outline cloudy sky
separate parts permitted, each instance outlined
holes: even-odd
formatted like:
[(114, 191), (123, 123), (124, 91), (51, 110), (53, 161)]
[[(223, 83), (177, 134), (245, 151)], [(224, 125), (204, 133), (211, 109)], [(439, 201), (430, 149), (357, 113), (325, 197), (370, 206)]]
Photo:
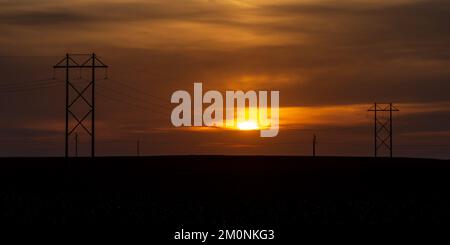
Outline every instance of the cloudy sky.
[[(318, 153), (324, 155), (372, 155), (373, 117), (367, 110), (373, 102), (393, 102), (400, 111), (394, 114), (394, 156), (450, 158), (450, 24), (450, 1), (436, 0), (376, 0), (343, 0), (339, 1), (285, 0), (276, 1), (256, 0), (169, 0), (161, 1), (89, 0), (75, 1), (31, 0), (11, 1), (0, 0), (0, 110), (2, 115), (0, 133), (0, 156), (56, 156), (64, 154), (64, 71), (56, 71), (54, 81), (52, 67), (67, 53), (97, 53), (109, 67), (106, 80), (103, 71), (98, 71), (97, 116), (97, 149), (99, 155), (135, 155), (136, 140), (140, 140), (142, 154), (310, 154), (313, 133), (318, 136)], [(280, 134), (274, 138), (259, 138), (259, 132), (215, 129), (174, 129), (170, 122), (170, 95), (180, 89), (192, 91), (194, 82), (203, 82), (204, 90), (280, 90)], [(69, 75), (80, 87), (90, 73), (75, 70)], [(81, 152), (88, 153), (88, 137), (80, 130)]]

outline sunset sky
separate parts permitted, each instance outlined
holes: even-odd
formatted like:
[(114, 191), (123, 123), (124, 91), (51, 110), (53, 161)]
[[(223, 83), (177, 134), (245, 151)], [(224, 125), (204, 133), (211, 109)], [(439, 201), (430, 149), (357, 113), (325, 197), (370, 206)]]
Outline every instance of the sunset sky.
[[(64, 154), (64, 84), (60, 82), (44, 88), (29, 89), (22, 82), (52, 78), (53, 66), (67, 53), (96, 53), (109, 67), (106, 81), (102, 71), (98, 72), (97, 121), (97, 155), (135, 155), (136, 140), (141, 140), (141, 154), (263, 154), (310, 155), (313, 134), (318, 135), (318, 155), (372, 156), (373, 146), (373, 114), (367, 111), (373, 102), (393, 102), (400, 111), (394, 114), (394, 156), (450, 158), (450, 2), (434, 0), (343, 0), (337, 1), (305, 0), (169, 0), (161, 1), (89, 0), (75, 1), (31, 0), (16, 1), (0, 0), (0, 109), (2, 116), (0, 123), (0, 156), (59, 156)], [(259, 138), (259, 131), (173, 128), (170, 121), (170, 95), (177, 90), (193, 91), (193, 82), (202, 82), (205, 90), (280, 90), (280, 132), (276, 138)], [(88, 153), (87, 136), (80, 131), (81, 151)], [(64, 71), (55, 71), (58, 82), (64, 79)], [(81, 75), (74, 70), (70, 77), (75, 80)], [(82, 73), (82, 78), (89, 79), (89, 73)]]

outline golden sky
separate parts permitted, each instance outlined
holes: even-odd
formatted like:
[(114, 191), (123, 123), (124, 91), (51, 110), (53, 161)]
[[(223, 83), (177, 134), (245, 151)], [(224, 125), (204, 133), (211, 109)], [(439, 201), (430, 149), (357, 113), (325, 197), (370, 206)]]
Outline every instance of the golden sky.
[[(331, 155), (370, 155), (372, 148), (372, 116), (365, 110), (375, 101), (395, 102), (401, 111), (396, 122), (397, 153), (407, 156), (449, 157), (450, 107), (450, 59), (450, 2), (440, 0), (362, 1), (228, 0), (169, 0), (163, 1), (85, 0), (73, 2), (46, 0), (0, 1), (0, 71), (2, 75), (0, 85), (49, 77), (52, 72), (51, 67), (67, 52), (82, 53), (95, 51), (110, 68), (107, 75), (112, 79), (100, 82), (98, 98), (98, 149), (100, 154), (133, 154), (136, 139), (142, 140), (144, 153), (153, 154), (309, 154), (312, 134), (318, 133), (321, 153)], [(176, 89), (192, 90), (193, 82), (203, 82), (204, 90), (280, 90), (282, 128), (278, 137), (271, 139), (260, 139), (255, 132), (202, 131), (174, 130), (170, 128), (170, 96)], [(0, 109), (5, 118), (0, 122), (3, 148), (0, 155), (58, 155), (62, 152), (64, 100), (61, 86), (38, 92), (2, 93)], [(145, 93), (125, 89), (112, 80), (124, 82)], [(168, 101), (158, 101), (147, 94), (156, 95)], [(124, 100), (129, 104), (118, 103), (117, 99)], [(57, 73), (57, 77), (63, 79), (63, 73)]]

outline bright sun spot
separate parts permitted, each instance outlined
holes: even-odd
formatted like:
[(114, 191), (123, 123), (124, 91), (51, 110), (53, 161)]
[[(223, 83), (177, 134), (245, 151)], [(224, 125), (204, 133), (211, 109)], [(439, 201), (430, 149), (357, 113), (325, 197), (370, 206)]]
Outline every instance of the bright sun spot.
[(258, 124), (256, 122), (252, 121), (245, 121), (241, 122), (238, 122), (237, 124), (237, 128), (240, 130), (254, 130), (259, 129)]

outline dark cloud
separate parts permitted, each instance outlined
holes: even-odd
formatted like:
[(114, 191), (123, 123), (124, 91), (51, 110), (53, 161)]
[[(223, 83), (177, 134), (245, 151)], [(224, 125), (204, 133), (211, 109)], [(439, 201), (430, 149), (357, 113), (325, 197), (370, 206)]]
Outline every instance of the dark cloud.
[(79, 24), (83, 22), (91, 22), (95, 20), (95, 18), (91, 18), (80, 13), (75, 12), (63, 11), (21, 11), (17, 13), (4, 14), (0, 16), (0, 20), (1, 20), (3, 24), (9, 24), (31, 26), (42, 26), (62, 24)]
[(82, 4), (77, 4), (65, 7), (53, 4), (41, 6), (31, 10), (28, 8), (22, 8), (23, 4), (14, 5), (10, 3), (10, 8), (0, 11), (0, 19), (5, 24), (9, 24), (25, 26), (67, 25), (72, 28), (79, 28), (81, 24), (99, 25), (123, 22), (148, 21), (152, 20), (156, 21), (171, 20), (200, 21), (212, 17), (217, 18), (225, 14), (226, 11), (216, 9), (200, 4), (175, 1), (165, 3), (145, 2), (97, 2), (93, 1)]

